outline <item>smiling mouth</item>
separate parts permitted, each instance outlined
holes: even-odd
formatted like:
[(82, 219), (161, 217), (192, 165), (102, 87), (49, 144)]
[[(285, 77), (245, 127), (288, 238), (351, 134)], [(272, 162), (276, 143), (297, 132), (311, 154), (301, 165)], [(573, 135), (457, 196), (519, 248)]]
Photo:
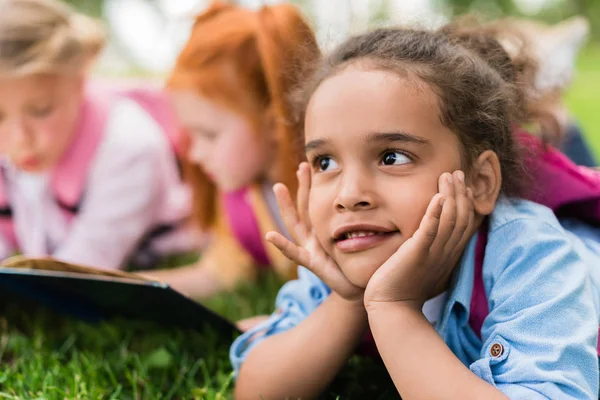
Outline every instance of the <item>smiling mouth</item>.
[(400, 230), (383, 230), (379, 231), (369, 230), (347, 230), (349, 231), (339, 233), (334, 239), (336, 247), (343, 253), (351, 253), (363, 251), (378, 246), (389, 239), (400, 234)]

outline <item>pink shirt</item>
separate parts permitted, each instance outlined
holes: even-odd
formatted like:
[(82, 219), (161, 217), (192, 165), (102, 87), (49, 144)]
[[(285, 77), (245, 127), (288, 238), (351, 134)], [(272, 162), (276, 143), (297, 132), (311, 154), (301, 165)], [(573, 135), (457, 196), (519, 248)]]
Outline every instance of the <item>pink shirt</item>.
[[(136, 248), (144, 234), (156, 225), (173, 223), (181, 220), (189, 214), (190, 194), (188, 188), (181, 182), (172, 149), (161, 127), (134, 101), (120, 97), (110, 109), (103, 136), (92, 161), (86, 178), (85, 191), (78, 213), (69, 221), (50, 191), (50, 176), (28, 174), (15, 169), (4, 160), (6, 191), (11, 205), (15, 235), (21, 252), (29, 256), (51, 255), (62, 260), (101, 267), (120, 268)], [(197, 247), (199, 242), (198, 237), (180, 228), (152, 245), (160, 252), (187, 250)], [(0, 237), (0, 257), (6, 257), (16, 250), (7, 238)]]

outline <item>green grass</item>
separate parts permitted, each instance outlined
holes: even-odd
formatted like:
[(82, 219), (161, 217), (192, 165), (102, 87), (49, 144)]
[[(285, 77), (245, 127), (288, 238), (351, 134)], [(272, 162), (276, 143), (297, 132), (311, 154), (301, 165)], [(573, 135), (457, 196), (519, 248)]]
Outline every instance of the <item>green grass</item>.
[[(188, 399), (228, 399), (232, 384), (232, 376), (227, 354), (230, 342), (215, 336), (214, 332), (202, 333), (169, 329), (149, 323), (120, 321), (98, 324), (88, 324), (55, 315), (47, 310), (31, 310), (13, 306), (0, 318), (0, 399)], [(209, 303), (211, 308), (234, 319), (252, 315), (254, 311), (265, 313), (270, 311), (280, 282), (268, 274), (257, 286), (241, 288), (237, 293), (217, 297)]]
[(570, 110), (582, 125), (585, 134), (588, 140), (594, 149), (596, 154), (600, 156), (600, 45), (596, 44), (585, 49), (580, 56), (578, 60), (578, 69), (573, 83), (566, 97), (566, 103)]
[[(57, 316), (45, 310), (31, 311), (13, 307), (0, 315), (0, 399), (224, 399), (232, 397), (232, 376), (227, 354), (229, 342), (209, 334), (202, 334), (162, 328), (151, 324), (122, 321), (91, 325)], [(590, 47), (584, 51), (579, 60), (577, 77), (567, 96), (567, 104), (584, 128), (586, 137), (600, 155), (600, 47)], [(361, 399), (395, 398), (394, 389), (382, 366), (376, 362), (354, 357), (328, 391), (324, 398)], [(266, 274), (257, 285), (243, 287), (233, 293), (221, 295), (207, 303), (211, 308), (233, 320), (257, 314), (270, 312), (280, 283), (273, 276)]]
[[(203, 333), (170, 329), (149, 323), (119, 320), (96, 324), (89, 324), (57, 315), (45, 309), (31, 310), (20, 305), (10, 307), (0, 314), (0, 399), (232, 399), (233, 377), (228, 358), (230, 338), (218, 338), (214, 332)], [(354, 357), (324, 398), (384, 399), (397, 397), (383, 366), (377, 362)], [(218, 296), (205, 303), (213, 310), (233, 320), (272, 311), (274, 300), (281, 283), (269, 272), (262, 277), (257, 284), (244, 286), (234, 292)]]

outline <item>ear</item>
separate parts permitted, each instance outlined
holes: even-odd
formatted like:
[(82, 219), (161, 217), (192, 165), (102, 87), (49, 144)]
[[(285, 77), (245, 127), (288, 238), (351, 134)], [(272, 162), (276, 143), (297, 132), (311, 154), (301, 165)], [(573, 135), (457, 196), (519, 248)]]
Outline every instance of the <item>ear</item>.
[(502, 180), (500, 163), (498, 157), (495, 152), (488, 150), (480, 154), (474, 164), (468, 179), (468, 185), (473, 192), (475, 211), (481, 215), (489, 215), (493, 212), (502, 184)]

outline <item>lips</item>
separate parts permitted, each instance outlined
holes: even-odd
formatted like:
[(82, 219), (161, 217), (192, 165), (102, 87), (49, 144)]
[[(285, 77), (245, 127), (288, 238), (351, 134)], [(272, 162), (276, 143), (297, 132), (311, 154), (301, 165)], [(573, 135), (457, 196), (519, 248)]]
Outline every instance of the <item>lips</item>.
[(333, 238), (337, 248), (342, 252), (346, 253), (350, 253), (362, 251), (375, 247), (386, 241), (396, 235), (400, 234), (399, 230), (373, 225), (360, 224), (356, 225), (349, 225), (338, 228), (334, 233)]
[(19, 161), (17, 165), (22, 168), (26, 168), (26, 169), (39, 167), (40, 163), (40, 159), (37, 157), (31, 156), (33, 157), (27, 157), (23, 158)]

